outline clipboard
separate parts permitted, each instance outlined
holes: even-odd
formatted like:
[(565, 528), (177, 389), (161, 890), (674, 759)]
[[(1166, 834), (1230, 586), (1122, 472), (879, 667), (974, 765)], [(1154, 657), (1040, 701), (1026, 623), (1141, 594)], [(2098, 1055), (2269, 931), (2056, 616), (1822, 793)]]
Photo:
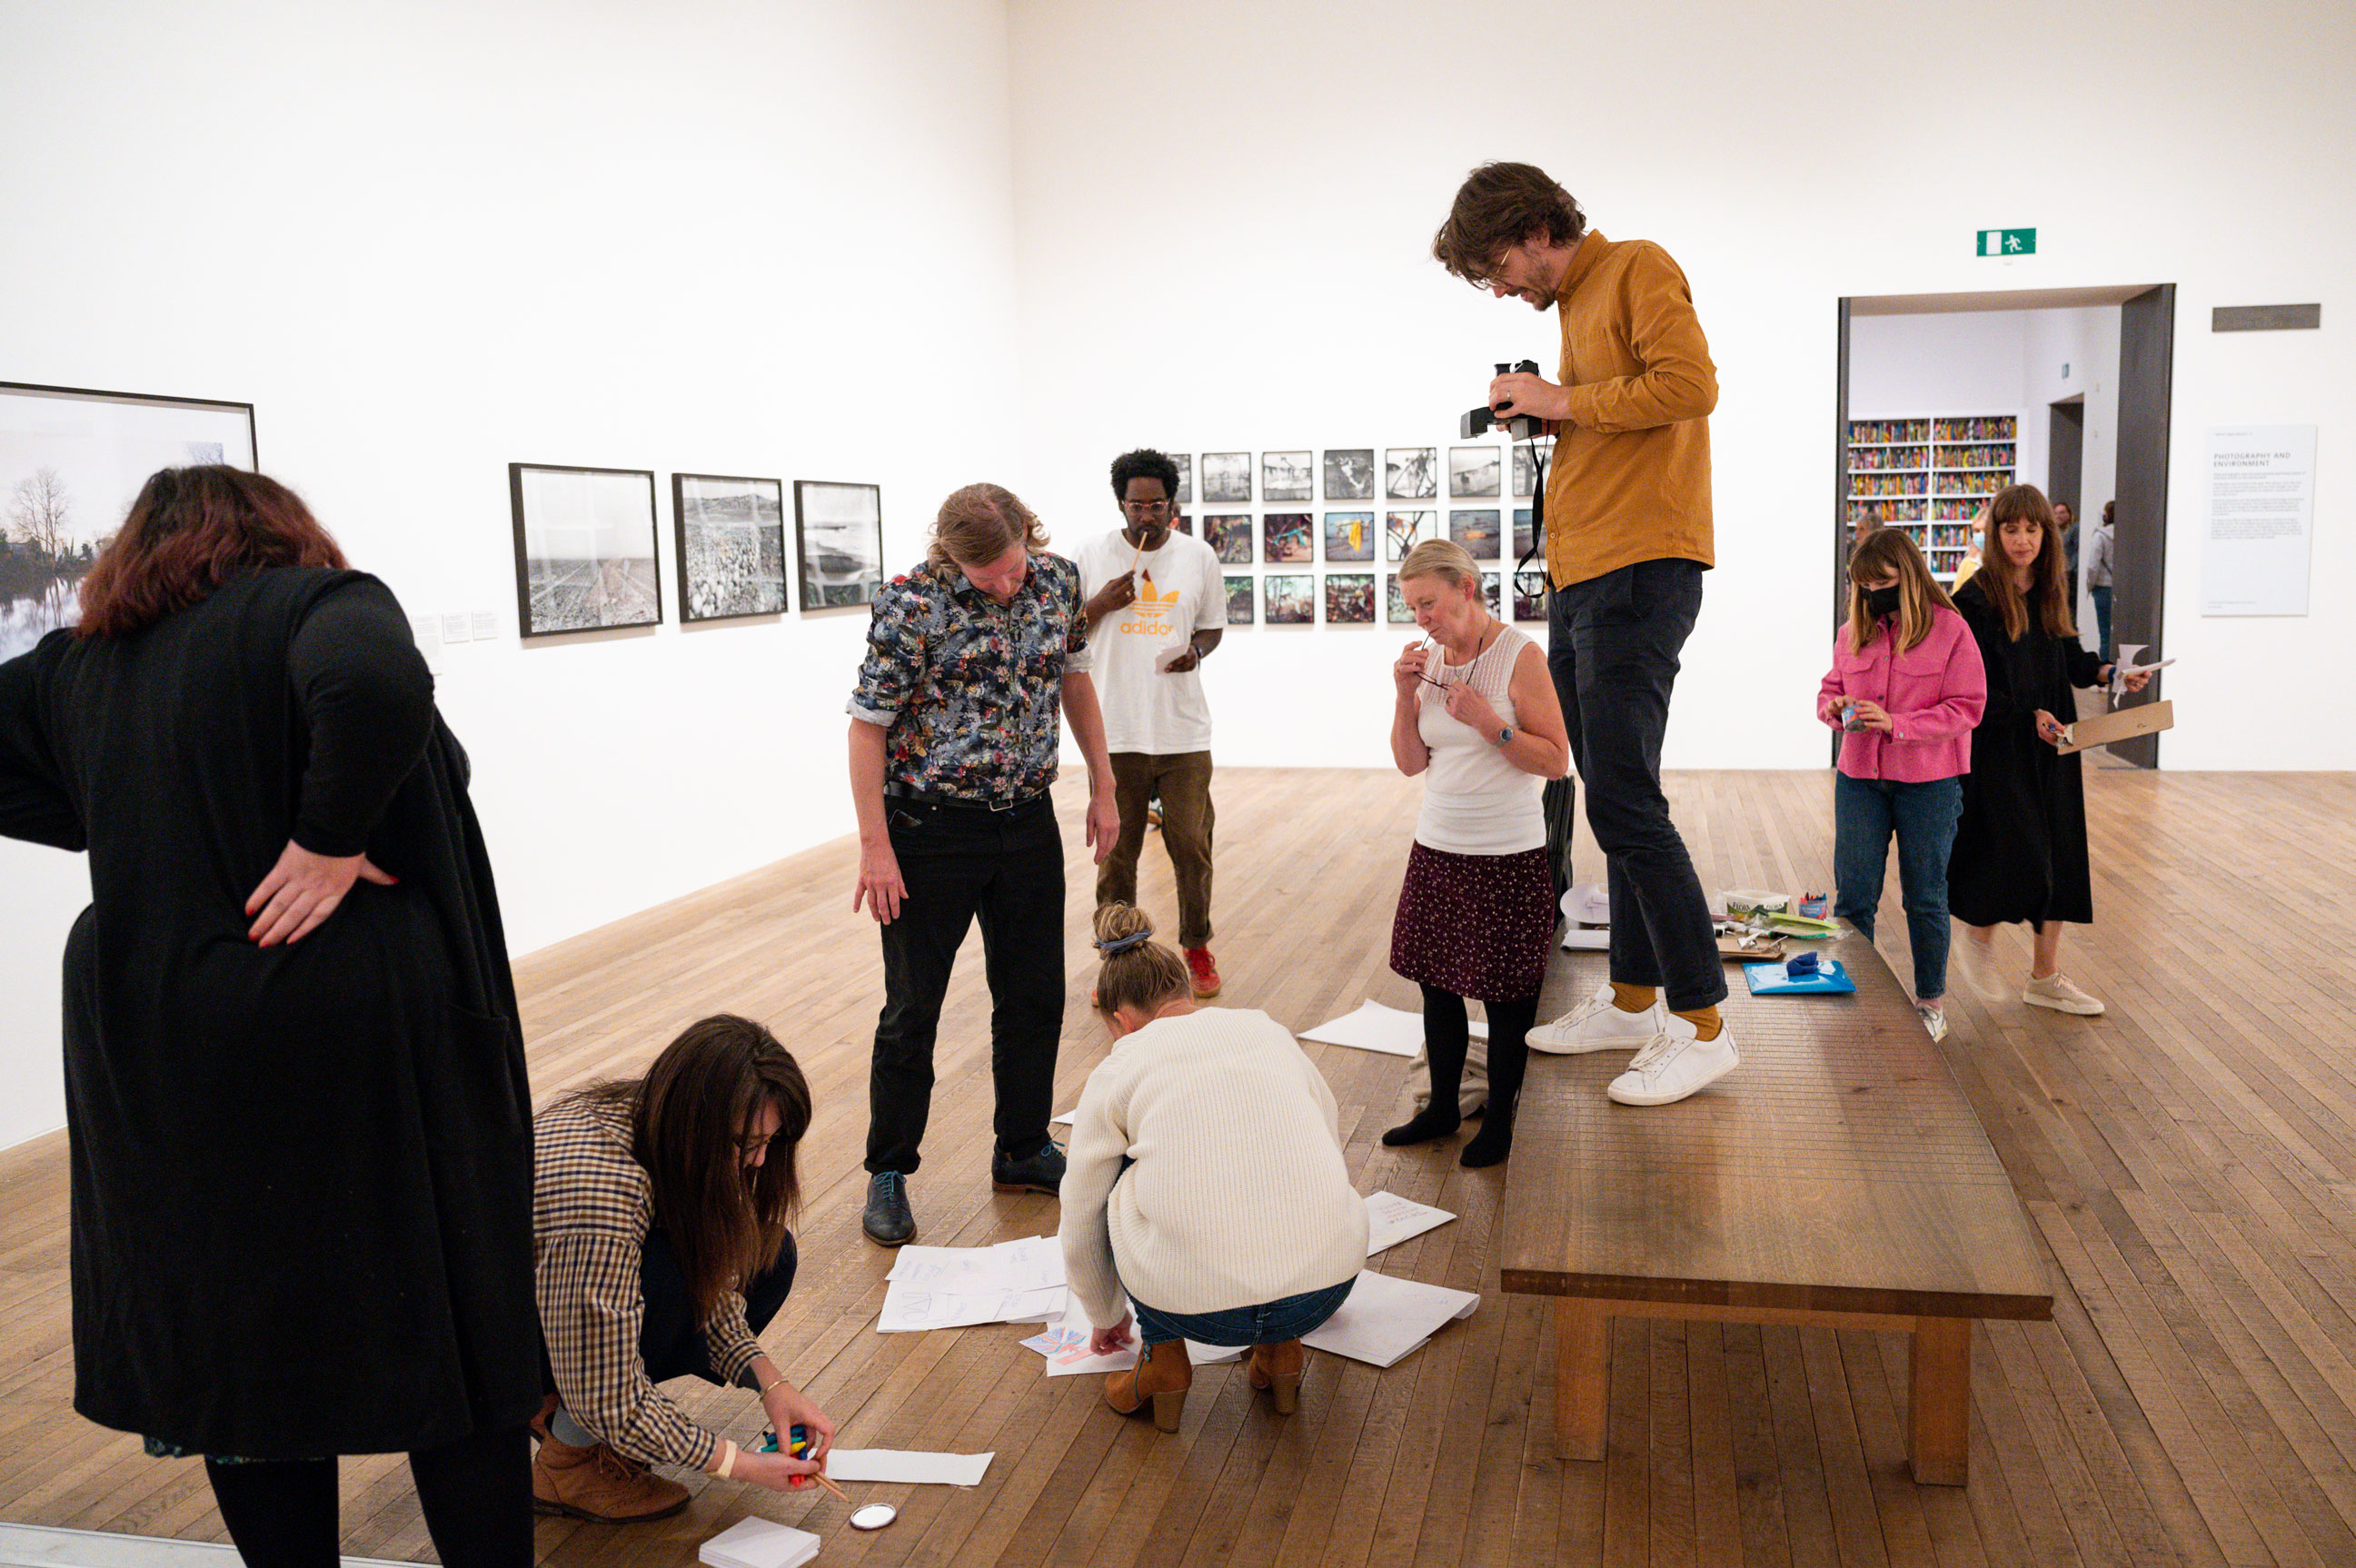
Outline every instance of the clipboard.
[(2063, 739), (2056, 749), (2060, 755), (2072, 755), (2095, 747), (2173, 729), (2172, 703), (2166, 699), (2120, 709), (2083, 720), (2063, 728)]

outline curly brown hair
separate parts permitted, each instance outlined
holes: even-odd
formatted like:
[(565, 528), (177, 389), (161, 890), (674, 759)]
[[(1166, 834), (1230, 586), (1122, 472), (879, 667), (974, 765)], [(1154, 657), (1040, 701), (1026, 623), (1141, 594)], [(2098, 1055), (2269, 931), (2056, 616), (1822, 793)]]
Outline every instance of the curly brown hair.
[(1456, 194), (1450, 215), (1434, 237), (1431, 253), (1451, 274), (1478, 286), (1486, 285), (1507, 249), (1525, 243), (1542, 231), (1553, 246), (1575, 245), (1586, 234), (1586, 219), (1577, 201), (1562, 187), (1533, 165), (1492, 161), (1472, 170)]
[(79, 635), (85, 637), (125, 637), (202, 600), (230, 581), (275, 566), (343, 568), (348, 565), (337, 544), (291, 490), (264, 475), (222, 464), (166, 468), (150, 476), (134, 501), (120, 530), (108, 541), (80, 584)]

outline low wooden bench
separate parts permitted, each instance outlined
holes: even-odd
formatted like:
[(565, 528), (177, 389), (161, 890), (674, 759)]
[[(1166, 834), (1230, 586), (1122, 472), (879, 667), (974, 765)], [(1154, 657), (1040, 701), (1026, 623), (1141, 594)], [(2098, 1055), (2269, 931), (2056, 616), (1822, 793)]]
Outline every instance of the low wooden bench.
[[(1598, 1461), (1605, 1456), (1611, 1319), (1616, 1317), (1900, 1330), (1912, 1334), (1908, 1449), (1917, 1482), (1959, 1486), (1966, 1481), (1973, 1318), (2050, 1319), (2052, 1296), (2025, 1213), (1972, 1108), (1922, 1029), (1904, 991), (1870, 944), (1851, 932), (1822, 946), (1858, 983), (1854, 997), (1751, 997), (1733, 964), (1724, 1014), (1743, 1054), (1739, 1071), (1684, 1103), (1642, 1109), (1610, 1103), (1604, 1087), (1631, 1060), (1626, 1051), (1532, 1059), (1510, 1163), (1500, 1251), (1503, 1290), (1558, 1297), (1557, 1431), (1563, 1457)], [(1607, 976), (1603, 955), (1558, 953), (1546, 996), (1548, 1010), (1585, 997)]]

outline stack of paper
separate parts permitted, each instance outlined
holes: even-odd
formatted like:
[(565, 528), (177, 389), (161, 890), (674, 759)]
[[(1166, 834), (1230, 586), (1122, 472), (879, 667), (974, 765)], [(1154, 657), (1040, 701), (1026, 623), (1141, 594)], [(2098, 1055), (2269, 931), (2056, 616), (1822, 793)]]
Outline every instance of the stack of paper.
[(1371, 1255), (1455, 1219), (1455, 1214), (1385, 1191), (1365, 1198), (1369, 1226), (1366, 1252)]
[(1369, 1272), (1363, 1272), (1344, 1305), (1322, 1328), (1302, 1339), (1306, 1346), (1387, 1369), (1420, 1347), (1447, 1322), (1469, 1317), (1479, 1304), (1479, 1296)]
[(881, 1449), (832, 1449), (826, 1456), (826, 1473), (833, 1480), (881, 1483), (926, 1483), (971, 1487), (980, 1483), (995, 1451), (973, 1455)]
[(877, 1327), (879, 1332), (908, 1332), (999, 1322), (1050, 1322), (1062, 1313), (1066, 1294), (1060, 1243), (1053, 1236), (1037, 1236), (979, 1249), (905, 1245), (895, 1259)]
[(712, 1568), (799, 1568), (816, 1556), (821, 1544), (821, 1537), (761, 1518), (747, 1518), (703, 1543), (699, 1552), (700, 1561)]
[[(1061, 1318), (1049, 1324), (1045, 1331), (1020, 1343), (1042, 1355), (1046, 1362), (1046, 1376), (1058, 1377), (1127, 1370), (1137, 1363), (1139, 1346), (1133, 1304), (1131, 1310), (1131, 1340), (1126, 1347), (1106, 1355), (1093, 1354), (1088, 1347), (1095, 1328), (1077, 1300), (1069, 1301)], [(1241, 1347), (1215, 1347), (1187, 1341), (1190, 1364), (1209, 1365), (1234, 1360), (1242, 1354)]]

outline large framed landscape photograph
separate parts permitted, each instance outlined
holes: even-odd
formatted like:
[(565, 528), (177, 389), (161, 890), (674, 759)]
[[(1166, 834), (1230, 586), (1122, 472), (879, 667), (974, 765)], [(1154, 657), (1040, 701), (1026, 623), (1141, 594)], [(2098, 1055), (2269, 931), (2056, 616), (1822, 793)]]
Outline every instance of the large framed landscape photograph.
[(788, 610), (783, 539), (783, 482), (778, 479), (674, 474), (672, 485), (680, 575), (680, 618), (683, 623), (782, 613)]
[(105, 542), (118, 530), (140, 488), (158, 469), (220, 464), (252, 471), (256, 465), (252, 404), (0, 382), (0, 660), (26, 652), (44, 635), (78, 619), (78, 586)]
[(520, 635), (526, 639), (572, 633), (657, 624), (661, 619), (657, 539), (656, 475), (648, 471), (518, 464), (509, 465), (516, 544)]
[(872, 603), (882, 584), (882, 547), (879, 485), (872, 484), (797, 481), (795, 488), (801, 603), (804, 611)]

